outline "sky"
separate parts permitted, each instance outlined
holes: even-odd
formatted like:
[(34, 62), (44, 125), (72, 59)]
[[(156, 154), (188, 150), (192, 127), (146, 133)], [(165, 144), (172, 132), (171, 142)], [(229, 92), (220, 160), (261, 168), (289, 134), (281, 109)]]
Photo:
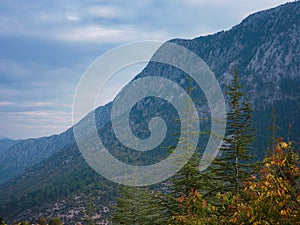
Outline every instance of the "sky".
[[(239, 23), (250, 14), (265, 9), (272, 8), (288, 1), (282, 0), (173, 0), (133, 0), (129, 1), (119, 0), (54, 0), (50, 1), (38, 0), (23, 1), (19, 0), (0, 0), (0, 137), (6, 137), (18, 139), (46, 136), (60, 133), (72, 126), (72, 105), (75, 92), (80, 80), (88, 66), (97, 58), (109, 50), (123, 44), (137, 41), (152, 40), (165, 41), (174, 38), (184, 38), (191, 39), (195, 37), (211, 34), (223, 30), (228, 30)], [(105, 93), (105, 99), (98, 104), (102, 104), (114, 98), (122, 86), (127, 82), (123, 80), (117, 79), (111, 81)], [(131, 71), (132, 75), (138, 72), (137, 68)]]

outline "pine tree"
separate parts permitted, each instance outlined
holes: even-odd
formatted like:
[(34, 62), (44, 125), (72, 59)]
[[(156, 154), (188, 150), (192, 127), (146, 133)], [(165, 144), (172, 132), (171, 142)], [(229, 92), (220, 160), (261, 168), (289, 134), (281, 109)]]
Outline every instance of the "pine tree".
[(158, 201), (148, 189), (144, 187), (121, 186), (120, 188), (114, 215), (112, 219), (114, 225), (162, 225), (166, 224), (167, 219), (164, 216), (165, 210)]
[[(195, 152), (187, 164), (171, 179), (173, 184), (173, 191), (176, 193), (180, 193), (187, 195), (193, 189), (198, 189), (200, 185), (196, 182), (200, 180), (199, 166), (200, 158), (199, 149), (197, 148)], [(192, 114), (191, 104), (191, 100), (187, 100), (186, 105), (186, 118), (181, 118), (186, 126), (181, 129), (183, 133), (179, 139), (178, 137), (178, 144), (182, 145), (184, 151), (186, 152), (190, 151), (193, 146), (192, 142), (194, 140), (190, 137), (199, 136), (205, 133), (203, 132), (190, 130), (190, 124), (196, 121), (196, 122), (200, 123), (198, 116)], [(187, 92), (191, 97), (192, 89), (192, 81), (190, 78), (190, 83)], [(181, 163), (181, 158), (182, 157), (178, 156), (178, 163)], [(175, 147), (171, 147), (171, 149)]]
[(124, 186), (119, 187), (117, 202), (114, 215), (112, 219), (114, 225), (118, 225), (125, 224), (123, 225), (130, 224), (137, 224), (136, 217), (136, 203), (135, 194), (136, 194), (133, 188)]
[[(200, 150), (198, 146), (188, 163), (175, 175), (170, 179), (171, 183), (170, 193), (166, 195), (164, 204), (167, 205), (168, 210), (171, 217), (176, 214), (181, 213), (182, 209), (178, 204), (178, 200), (183, 196), (187, 196), (193, 191), (200, 192), (204, 197), (210, 190), (210, 185), (209, 172), (205, 171), (199, 172), (199, 165), (201, 157)], [(183, 133), (179, 139), (178, 137), (178, 144), (181, 144), (183, 146), (184, 152), (188, 152), (194, 147), (192, 142), (194, 141), (193, 137), (197, 136), (202, 137), (208, 133), (204, 131), (195, 131), (192, 129), (190, 129), (190, 124), (194, 122), (199, 123), (205, 121), (197, 115), (193, 115), (193, 113), (190, 100), (187, 100), (186, 105), (186, 118), (181, 118), (186, 126), (181, 129)], [(189, 87), (187, 88), (187, 92), (189, 96), (193, 95), (193, 82), (191, 78), (190, 79)], [(178, 156), (179, 164), (181, 161), (180, 156)], [(171, 147), (171, 149), (175, 147)]]
[(222, 147), (220, 149), (219, 155), (210, 168), (212, 173), (211, 175), (214, 181), (217, 192), (231, 192), (234, 194), (238, 194), (243, 181), (252, 173), (253, 173), (254, 165), (251, 161), (251, 157), (249, 149), (254, 139), (254, 134), (251, 122), (251, 116), (252, 110), (248, 98), (246, 98), (241, 85), (236, 67), (229, 72), (233, 77), (232, 83), (228, 87), (229, 106), (230, 108), (227, 114), (227, 128)]
[(209, 172), (199, 172), (200, 153), (195, 153), (187, 164), (171, 179), (172, 184), (171, 185), (171, 193), (166, 195), (164, 204), (167, 206), (169, 219), (170, 219), (175, 215), (179, 215), (186, 210), (185, 205), (179, 204), (180, 199), (188, 195), (192, 192), (196, 192), (201, 193), (202, 196), (206, 196), (210, 191), (211, 186), (209, 176)]

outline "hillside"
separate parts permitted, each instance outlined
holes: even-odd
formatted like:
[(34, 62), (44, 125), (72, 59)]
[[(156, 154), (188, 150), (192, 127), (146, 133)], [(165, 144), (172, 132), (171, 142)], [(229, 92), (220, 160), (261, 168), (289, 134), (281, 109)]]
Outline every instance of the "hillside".
[[(277, 124), (281, 129), (278, 135), (283, 136), (288, 132), (288, 126), (291, 125), (291, 137), (295, 140), (299, 140), (299, 136), (300, 118), (298, 113), (300, 105), (300, 30), (300, 3), (297, 1), (276, 8), (259, 12), (249, 16), (238, 25), (227, 31), (223, 31), (214, 35), (196, 38), (192, 40), (173, 40), (176, 42), (192, 50), (205, 60), (218, 78), (219, 82), (224, 85), (228, 82), (228, 70), (232, 64), (236, 64), (243, 84), (248, 94), (254, 110), (254, 122), (258, 132), (257, 137), (271, 133), (267, 128), (271, 126), (270, 116), (274, 108), (278, 118)], [(268, 144), (266, 140), (255, 145), (264, 147)]]
[(73, 145), (69, 148), (63, 149), (60, 153), (56, 153), (43, 162), (32, 167), (1, 186), (0, 197), (0, 202), (9, 202), (6, 204), (1, 204), (0, 210), (2, 215), (4, 215), (9, 219), (20, 219), (35, 220), (41, 216), (53, 217), (58, 215), (63, 221), (68, 223), (69, 220), (81, 221), (86, 214), (88, 207), (92, 204), (95, 209), (95, 213), (103, 213), (107, 218), (110, 214), (109, 209), (112, 204), (112, 200), (116, 193), (116, 186), (103, 178), (91, 169), (86, 163), (79, 152), (77, 147)]
[[(58, 135), (54, 135), (47, 137), (36, 138), (21, 140), (12, 145), (5, 149), (0, 159), (0, 184), (8, 180), (18, 174), (22, 173), (25, 169), (35, 165), (46, 159), (65, 148), (72, 146), (75, 142), (72, 127), (66, 131)], [(105, 113), (110, 106), (100, 107), (97, 110), (97, 120), (98, 125), (105, 124), (108, 120), (108, 116), (107, 112)], [(0, 145), (4, 141), (6, 140), (1, 140)]]
[(4, 153), (11, 147), (15, 144), (19, 142), (18, 140), (15, 140), (7, 138), (1, 138), (0, 141), (0, 155)]
[[(233, 64), (237, 65), (242, 82), (254, 108), (254, 124), (257, 131), (256, 151), (252, 153), (258, 158), (262, 158), (267, 142), (267, 138), (270, 134), (271, 115), (274, 108), (278, 116), (277, 124), (281, 127), (278, 136), (286, 135), (290, 126), (290, 138), (299, 142), (300, 113), (300, 2), (297, 1), (250, 15), (239, 24), (228, 31), (224, 31), (211, 35), (190, 40), (175, 39), (170, 41), (188, 48), (201, 57), (212, 69), (224, 90), (229, 78), (228, 71)], [(37, 217), (46, 209), (50, 209), (47, 215), (59, 215), (66, 221), (77, 221), (82, 215), (70, 217), (65, 216), (72, 208), (81, 207), (67, 199), (74, 199), (80, 196), (87, 196), (92, 195), (91, 199), (101, 198), (101, 206), (106, 206), (110, 208), (113, 201), (116, 186), (105, 180), (90, 169), (82, 158), (75, 144), (72, 129), (59, 135), (37, 139), (24, 140), (9, 148), (0, 160), (0, 181), (4, 182), (0, 188), (0, 214), (10, 219), (15, 218), (22, 218), (27, 219)], [(96, 117), (98, 132), (110, 149), (113, 155), (125, 161), (130, 162), (135, 159), (142, 165), (152, 163), (168, 154), (155, 151), (145, 155), (130, 151), (120, 144), (111, 131), (110, 115), (111, 103), (96, 110)], [(147, 121), (156, 113), (153, 106), (163, 110), (159, 115), (168, 120), (166, 124), (171, 125), (170, 134), (178, 128), (173, 124), (177, 116), (167, 103), (155, 100), (142, 103), (137, 106), (132, 116), (133, 122), (132, 127), (139, 137), (147, 136)], [(185, 89), (188, 82), (181, 82), (187, 79), (185, 74), (173, 68), (157, 63), (151, 63), (136, 77), (155, 76), (163, 76), (178, 82)], [(55, 205), (62, 201), (69, 202), (68, 209), (56, 209)], [(165, 140), (160, 147), (173, 145), (175, 140)], [(125, 158), (128, 151), (132, 157)], [(166, 117), (170, 112), (174, 113), (171, 117)], [(201, 103), (196, 103), (201, 111)], [(146, 122), (142, 122), (144, 118)]]

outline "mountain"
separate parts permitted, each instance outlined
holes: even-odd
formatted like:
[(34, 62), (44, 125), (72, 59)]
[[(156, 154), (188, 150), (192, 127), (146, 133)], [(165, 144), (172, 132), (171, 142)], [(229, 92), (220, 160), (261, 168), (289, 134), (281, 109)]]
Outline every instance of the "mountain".
[(192, 40), (175, 40), (175, 42), (188, 48), (200, 56), (210, 67), (214, 72), (218, 78), (219, 82), (226, 83), (226, 75), (231, 64), (236, 64), (245, 86), (249, 92), (251, 101), (255, 103), (254, 107), (266, 107), (278, 101), (287, 100), (294, 100), (299, 97), (300, 84), (299, 81), (300, 59), (299, 42), (300, 25), (299, 11), (299, 2), (295, 2), (277, 8), (260, 12), (247, 17), (242, 23), (226, 32), (224, 31), (214, 35), (196, 38)]
[(109, 210), (113, 203), (114, 196), (116, 196), (116, 186), (111, 182), (103, 178), (91, 169), (81, 156), (76, 145), (71, 145), (70, 147), (64, 148), (61, 152), (55, 153), (47, 159), (40, 163), (28, 169), (23, 173), (5, 183), (1, 186), (0, 195), (1, 202), (6, 202), (6, 204), (0, 204), (0, 212), (8, 219), (25, 219), (34, 221), (41, 216), (51, 217), (55, 217), (59, 216), (62, 220), (68, 224), (70, 220), (81, 221), (85, 213), (89, 206), (93, 205), (94, 211), (107, 217), (111, 215)]
[[(289, 132), (291, 138), (296, 141), (300, 139), (299, 135), (300, 119), (299, 115), (300, 99), (300, 19), (299, 13), (300, 7), (299, 0), (276, 8), (259, 12), (249, 16), (238, 25), (227, 31), (223, 31), (216, 34), (203, 37), (199, 37), (192, 40), (184, 40), (178, 39), (172, 41), (190, 49), (202, 58), (210, 67), (217, 77), (222, 86), (228, 83), (228, 71), (232, 64), (236, 64), (243, 84), (246, 90), (254, 109), (254, 124), (258, 132), (257, 137), (264, 137), (271, 133), (268, 129), (271, 125), (271, 119), (272, 110), (274, 110), (278, 118), (277, 124), (281, 129), (278, 134), (279, 136), (286, 137)], [(262, 140), (256, 145), (265, 148), (267, 145), (267, 140)]]
[(7, 150), (15, 144), (19, 142), (19, 140), (15, 140), (4, 137), (0, 138), (0, 155), (7, 151)]
[[(249, 16), (238, 25), (229, 30), (190, 40), (176, 39), (169, 41), (183, 46), (191, 50), (201, 57), (209, 66), (216, 76), (224, 90), (230, 79), (228, 72), (232, 65), (237, 65), (241, 80), (254, 108), (254, 125), (257, 131), (257, 139), (255, 157), (262, 158), (270, 131), (272, 113), (273, 109), (278, 116), (277, 124), (282, 128), (276, 135), (299, 141), (300, 113), (300, 2), (296, 1), (271, 9), (259, 12)], [(29, 219), (43, 215), (59, 215), (68, 223), (77, 221), (83, 217), (83, 212), (87, 213), (87, 206), (81, 206), (85, 202), (89, 202), (110, 208), (113, 203), (116, 186), (102, 178), (90, 169), (81, 156), (74, 141), (72, 128), (62, 134), (44, 138), (24, 140), (8, 148), (0, 162), (0, 181), (4, 182), (0, 188), (0, 215), (10, 219), (17, 218)], [(112, 103), (96, 109), (96, 120), (99, 136), (104, 139), (105, 145), (111, 149), (111, 153), (116, 157), (130, 163), (135, 159), (141, 164), (150, 164), (167, 155), (157, 151), (152, 151), (148, 154), (137, 153), (126, 148), (117, 140), (111, 128), (110, 114)], [(176, 113), (165, 101), (147, 99), (136, 105), (131, 116), (133, 121), (130, 125), (137, 136), (142, 138), (147, 136), (147, 121), (155, 115), (159, 115), (167, 120), (166, 124), (171, 126), (170, 133), (178, 128), (175, 123)], [(150, 76), (163, 76), (180, 84), (183, 88), (187, 88), (187, 75), (169, 66), (158, 63), (149, 63), (143, 71), (135, 78)], [(109, 218), (109, 213), (101, 208), (102, 215), (101, 219)], [(174, 140), (164, 140), (163, 146), (169, 146), (174, 144)], [(88, 138), (89, 128), (87, 127), (84, 134), (83, 138)], [(196, 103), (198, 109), (204, 106)], [(159, 114), (154, 108), (162, 110)], [(89, 119), (89, 115), (81, 123)], [(129, 152), (132, 157), (126, 157)]]
[(1, 135), (0, 140), (6, 139), (10, 139), (9, 138), (2, 136)]
[(34, 165), (39, 162), (47, 158), (56, 152), (69, 145), (74, 142), (74, 139), (72, 129), (70, 129), (65, 132), (59, 135), (54, 135), (49, 137), (45, 137), (34, 139), (28, 139), (19, 141), (13, 145), (10, 146), (8, 145), (9, 148), (1, 154), (0, 163), (0, 184), (17, 174), (24, 171), (24, 169)]

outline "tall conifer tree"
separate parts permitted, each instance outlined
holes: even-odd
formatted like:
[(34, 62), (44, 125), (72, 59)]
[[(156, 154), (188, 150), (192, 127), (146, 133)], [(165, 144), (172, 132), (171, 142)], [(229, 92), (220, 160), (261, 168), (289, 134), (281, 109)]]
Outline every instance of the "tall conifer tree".
[(227, 125), (226, 134), (224, 138), (223, 143), (218, 156), (213, 163), (211, 167), (212, 177), (215, 183), (216, 191), (224, 192), (229, 191), (234, 194), (238, 194), (243, 181), (252, 173), (253, 173), (254, 165), (251, 160), (252, 156), (250, 152), (251, 143), (254, 141), (254, 133), (252, 127), (251, 118), (252, 110), (249, 101), (242, 90), (236, 66), (230, 72), (233, 78), (231, 83), (228, 87), (227, 93), (229, 100), (229, 109), (227, 115)]

